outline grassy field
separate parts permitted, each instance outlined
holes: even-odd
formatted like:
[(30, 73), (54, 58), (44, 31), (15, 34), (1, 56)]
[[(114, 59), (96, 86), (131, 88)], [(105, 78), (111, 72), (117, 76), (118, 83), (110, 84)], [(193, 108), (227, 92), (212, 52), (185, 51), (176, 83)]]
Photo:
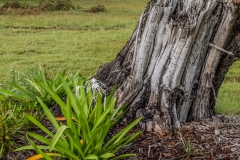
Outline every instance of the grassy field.
[[(45, 66), (49, 73), (55, 73), (66, 68), (72, 72), (78, 69), (84, 76), (90, 76), (95, 74), (99, 66), (111, 61), (126, 43), (134, 29), (140, 15), (149, 0), (75, 0), (74, 3), (84, 8), (88, 8), (99, 5), (105, 5), (107, 12), (101, 13), (90, 13), (75, 11), (71, 11), (65, 12), (61, 11), (55, 12), (47, 12), (37, 15), (0, 15), (0, 83), (3, 83), (10, 78), (10, 70), (17, 70), (21, 72), (29, 70), (31, 68), (38, 68), (39, 65)], [(240, 63), (236, 61), (229, 71), (218, 95), (218, 102), (216, 106), (216, 111), (222, 113), (231, 115), (236, 114), (240, 114)], [(37, 0), (26, 1), (32, 4), (38, 4)], [(0, 5), (4, 4), (1, 0)]]
[(236, 61), (230, 68), (228, 72), (225, 76), (225, 79), (220, 89), (218, 94), (217, 101), (215, 108), (216, 112), (219, 113), (230, 115), (240, 115), (240, 61)]
[(93, 0), (75, 1), (84, 8), (88, 8), (99, 5), (97, 4), (105, 5), (108, 11), (104, 13), (89, 13), (73, 11), (67, 12), (50, 12), (37, 15), (27, 15), (23, 16), (19, 15), (0, 15), (0, 51), (1, 59), (0, 74), (1, 80), (10, 76), (8, 74), (11, 69), (20, 70), (26, 70), (31, 67), (35, 68), (39, 65), (45, 65), (50, 70), (54, 72), (58, 71), (64, 68), (68, 68), (70, 70), (75, 70), (80, 69), (83, 74), (87, 76), (95, 74), (99, 65), (106, 63), (112, 60), (125, 44), (134, 29), (138, 19), (148, 0), (122, 1), (117, 0), (105, 1)]

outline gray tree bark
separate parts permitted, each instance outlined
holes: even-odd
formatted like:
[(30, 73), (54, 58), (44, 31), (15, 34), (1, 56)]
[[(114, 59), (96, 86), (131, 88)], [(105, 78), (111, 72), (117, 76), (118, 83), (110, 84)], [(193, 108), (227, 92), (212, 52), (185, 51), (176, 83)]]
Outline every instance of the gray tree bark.
[(224, 0), (152, 0), (148, 5), (142, 14), (136, 28), (133, 33), (129, 41), (112, 62), (100, 67), (98, 72), (96, 78), (106, 84), (108, 91), (116, 84), (118, 85), (117, 93), (118, 101), (118, 105), (128, 104), (130, 108), (126, 118), (131, 119), (142, 116), (141, 127), (149, 131), (154, 131), (163, 136), (171, 133), (172, 129), (181, 127), (181, 122), (194, 121), (198, 121), (202, 119), (211, 117), (214, 113), (214, 108), (217, 94), (226, 73), (230, 66), (239, 55), (240, 50), (239, 17), (238, 1)]

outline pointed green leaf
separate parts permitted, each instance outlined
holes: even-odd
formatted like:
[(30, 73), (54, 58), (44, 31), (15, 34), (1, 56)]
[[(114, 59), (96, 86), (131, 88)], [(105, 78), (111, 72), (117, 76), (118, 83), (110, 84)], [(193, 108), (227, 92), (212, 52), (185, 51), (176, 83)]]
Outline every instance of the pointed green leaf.
[(30, 138), (29, 139), (27, 135), (27, 138), (29, 142), (34, 148), (36, 152), (42, 155), (42, 156), (48, 160), (52, 160), (52, 158), (50, 157), (39, 148), (38, 148)]
[(78, 106), (76, 104), (74, 96), (72, 92), (72, 91), (67, 83), (63, 78), (62, 76), (61, 78), (65, 92), (66, 92), (70, 99), (70, 101), (74, 110), (77, 116), (78, 114), (79, 116), (80, 112)]
[(121, 133), (117, 139), (116, 139), (114, 143), (116, 143), (121, 139), (135, 126), (142, 118), (141, 117), (135, 120), (125, 128), (121, 131), (120, 130)]
[(78, 122), (81, 122), (81, 126), (83, 133), (82, 131), (84, 142), (85, 143), (87, 144), (89, 142), (90, 138), (92, 135), (90, 131), (89, 125), (83, 114), (80, 114), (79, 117), (80, 121)]
[(15, 83), (10, 83), (10, 84), (20, 91), (21, 91), (23, 96), (27, 97), (32, 100), (36, 99), (35, 98), (31, 96), (30, 96), (28, 92), (25, 92), (27, 91)]
[(130, 124), (129, 125), (119, 132), (108, 141), (103, 148), (104, 149), (106, 149), (111, 143), (115, 144), (119, 142), (118, 141), (124, 137), (141, 119), (141, 117), (135, 120)]
[(107, 148), (103, 151), (105, 152), (112, 152), (113, 148), (114, 149), (122, 143), (128, 140), (131, 136), (127, 136), (125, 137), (118, 142), (119, 143), (112, 144)]
[(63, 115), (65, 116), (66, 114), (66, 105), (60, 97), (50, 88), (44, 84), (36, 80), (34, 81), (41, 87), (48, 93), (49, 93), (49, 94), (55, 101), (60, 107)]
[(111, 120), (111, 127), (112, 127), (119, 122), (120, 119), (125, 115), (128, 110), (128, 108), (122, 111), (122, 112), (112, 119)]
[(116, 115), (117, 115), (122, 111), (123, 112), (127, 110), (128, 110), (129, 106), (128, 108), (127, 105), (123, 105), (125, 106), (120, 106), (116, 107), (116, 108), (112, 114), (110, 119), (114, 119)]
[(64, 125), (60, 127), (57, 131), (54, 137), (53, 138), (51, 145), (50, 143), (50, 147), (49, 151), (52, 152), (52, 151), (59, 139), (63, 134), (64, 130), (68, 128), (69, 127)]
[(102, 146), (104, 142), (105, 137), (106, 138), (108, 131), (109, 133), (110, 125), (110, 120), (108, 119), (105, 124), (102, 131), (100, 136), (98, 140), (97, 141), (95, 148), (93, 149), (97, 150), (95, 151), (102, 150)]
[[(40, 103), (44, 111), (44, 112), (52, 124), (57, 131), (59, 129), (59, 125), (55, 118), (48, 107), (46, 105), (38, 96), (37, 98), (38, 102)], [(63, 141), (63, 143), (64, 141), (67, 145), (68, 143), (64, 136), (61, 136), (61, 138)]]
[(115, 156), (115, 154), (113, 153), (107, 153), (103, 154), (99, 157), (105, 159), (110, 158)]
[(8, 96), (15, 98), (19, 100), (20, 99), (29, 99), (29, 97), (25, 95), (11, 92), (11, 91), (0, 89), (0, 94)]
[(97, 96), (97, 100), (95, 108), (96, 108), (96, 120), (94, 121), (98, 121), (101, 115), (103, 110), (102, 101), (102, 97), (100, 93), (98, 93)]
[(46, 105), (38, 96), (37, 98), (38, 102), (39, 102), (43, 109), (45, 114), (46, 114), (47, 117), (50, 121), (56, 130), (59, 128), (59, 124), (58, 123), (55, 119), (55, 118), (48, 107)]
[[(90, 138), (89, 143), (88, 141), (86, 148), (85, 146), (84, 153), (86, 154), (88, 150), (90, 147), (91, 146), (95, 146), (93, 145), (97, 146), (99, 144), (95, 144), (93, 141), (95, 140), (99, 143), (101, 143), (101, 140), (103, 144), (103, 141), (106, 136), (105, 130), (109, 131), (110, 122), (108, 120), (108, 123), (104, 124), (106, 125), (103, 125), (96, 129), (96, 131), (92, 133), (92, 136)], [(98, 136), (100, 136), (100, 139), (97, 139)]]
[(72, 130), (73, 125), (72, 118), (72, 116), (71, 106), (70, 102), (71, 104), (69, 96), (67, 96), (67, 100), (66, 113), (66, 117), (68, 128), (69, 126)]
[(48, 85), (45, 75), (45, 74), (41, 66), (39, 66), (39, 70), (38, 74), (39, 78), (43, 84), (44, 83), (46, 85)]
[(135, 134), (131, 136), (130, 137), (129, 139), (122, 144), (112, 151), (114, 153), (115, 153), (129, 143), (139, 136), (142, 132), (140, 132), (142, 131), (138, 132)]
[[(29, 150), (36, 149), (31, 145), (27, 145), (29, 146), (23, 146), (14, 150), (14, 152), (19, 151), (25, 150)], [(50, 148), (49, 146), (44, 146), (38, 145), (40, 146), (36, 146), (41, 149), (46, 150)]]
[(37, 126), (43, 131), (49, 135), (51, 137), (53, 137), (55, 135), (51, 132), (44, 126), (32, 116), (30, 115), (26, 115), (27, 118), (33, 123)]
[(88, 154), (85, 158), (85, 160), (89, 159), (93, 159), (97, 160), (99, 158), (95, 155), (91, 154), (89, 156)]
[(78, 136), (74, 136), (70, 129), (66, 130), (65, 132), (71, 143), (71, 145), (73, 145), (77, 150), (78, 152), (78, 154), (79, 152), (83, 159), (85, 156), (83, 152), (82, 146), (80, 142), (80, 140)]
[(113, 160), (118, 160), (130, 157), (135, 156), (135, 154), (125, 154), (118, 156), (112, 159)]
[(43, 91), (45, 90), (43, 90), (34, 82), (28, 79), (27, 81), (30, 83), (33, 88), (34, 86), (34, 89), (38, 92), (36, 93), (35, 91), (35, 95), (38, 96), (43, 96), (44, 95)]
[(30, 132), (29, 132), (26, 134), (37, 140), (45, 144), (50, 145), (51, 144), (51, 140), (48, 139), (40, 135)]
[(93, 131), (106, 119), (108, 114), (111, 112), (115, 105), (116, 101), (116, 97), (114, 97), (111, 102), (107, 107), (106, 109), (99, 118), (94, 125), (93, 130), (92, 128)]
[[(68, 149), (69, 145), (64, 143), (57, 142), (56, 146), (55, 147), (56, 151), (58, 151), (58, 152), (76, 159), (78, 157), (75, 154)], [(28, 135), (37, 140), (48, 145), (50, 145), (52, 141), (40, 135), (33, 133), (30, 132), (26, 134), (28, 134)]]

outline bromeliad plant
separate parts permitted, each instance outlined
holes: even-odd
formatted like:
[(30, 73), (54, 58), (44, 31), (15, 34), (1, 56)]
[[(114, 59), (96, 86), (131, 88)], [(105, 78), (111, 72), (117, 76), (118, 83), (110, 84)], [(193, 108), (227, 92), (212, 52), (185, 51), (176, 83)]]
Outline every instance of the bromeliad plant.
[[(17, 151), (28, 149), (34, 149), (39, 153), (28, 160), (35, 160), (43, 157), (49, 160), (52, 157), (63, 157), (71, 160), (104, 159), (108, 159), (110, 158), (114, 160), (133, 156), (133, 154), (127, 154), (116, 156), (115, 153), (142, 133), (140, 132), (128, 135), (129, 131), (139, 122), (141, 118), (137, 119), (130, 124), (106, 142), (104, 141), (110, 129), (117, 123), (127, 110), (126, 106), (119, 107), (115, 108), (116, 98), (114, 95), (115, 87), (107, 98), (105, 97), (103, 92), (99, 89), (98, 83), (93, 79), (89, 81), (84, 81), (81, 77), (77, 79), (73, 78), (72, 83), (76, 89), (75, 94), (71, 89), (68, 83), (62, 77), (61, 80), (62, 84), (67, 97), (65, 102), (47, 85), (39, 81), (35, 82), (50, 95), (60, 107), (63, 115), (66, 120), (66, 124), (59, 123), (52, 114), (46, 104), (38, 96), (37, 100), (41, 105), (47, 117), (52, 124), (56, 131), (55, 135), (32, 116), (27, 114), (28, 119), (36, 125), (49, 136), (44, 137), (35, 133), (27, 133), (27, 137), (31, 145), (22, 147), (16, 150)], [(37, 140), (46, 145), (35, 145), (33, 141), (30, 138)]]

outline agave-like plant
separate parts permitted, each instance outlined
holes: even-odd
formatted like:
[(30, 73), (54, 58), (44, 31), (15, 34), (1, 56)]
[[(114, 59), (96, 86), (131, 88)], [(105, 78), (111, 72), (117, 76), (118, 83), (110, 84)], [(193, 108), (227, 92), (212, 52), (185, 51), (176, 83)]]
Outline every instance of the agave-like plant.
[[(42, 99), (38, 97), (36, 98), (42, 107), (48, 119), (52, 124), (56, 131), (55, 135), (31, 115), (27, 115), (26, 117), (49, 136), (43, 136), (32, 132), (27, 133), (27, 137), (31, 145), (18, 148), (17, 151), (28, 149), (35, 149), (39, 154), (29, 158), (29, 160), (35, 160), (43, 157), (48, 160), (52, 157), (63, 157), (72, 160), (79, 159), (77, 160), (98, 159), (108, 159), (110, 158), (114, 160), (121, 159), (135, 155), (131, 154), (117, 155), (114, 154), (142, 133), (140, 132), (129, 134), (129, 132), (142, 118), (138, 118), (111, 138), (110, 140), (106, 141), (106, 137), (111, 127), (113, 127), (122, 117), (127, 110), (127, 106), (117, 107), (115, 109), (116, 99), (114, 95), (115, 87), (110, 94), (106, 97), (103, 92), (92, 85), (88, 85), (94, 81), (85, 81), (82, 77), (76, 78), (72, 78), (72, 84), (76, 89), (75, 94), (69, 85), (62, 76), (61, 81), (67, 97), (65, 102), (47, 85), (41, 82), (37, 81), (36, 82), (39, 86), (51, 96), (61, 109), (63, 115), (66, 120), (66, 125), (58, 122)], [(46, 145), (35, 145), (31, 138), (32, 138)], [(95, 84), (98, 88), (99, 86)], [(95, 80), (94, 83), (97, 83)]]

